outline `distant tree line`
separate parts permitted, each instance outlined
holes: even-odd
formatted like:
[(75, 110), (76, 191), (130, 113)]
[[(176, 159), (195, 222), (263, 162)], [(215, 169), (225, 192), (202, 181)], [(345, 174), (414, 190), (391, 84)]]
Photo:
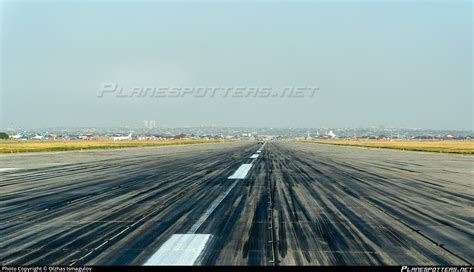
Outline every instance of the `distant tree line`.
[(7, 133), (1, 132), (0, 133), (0, 139), (9, 139), (9, 135)]

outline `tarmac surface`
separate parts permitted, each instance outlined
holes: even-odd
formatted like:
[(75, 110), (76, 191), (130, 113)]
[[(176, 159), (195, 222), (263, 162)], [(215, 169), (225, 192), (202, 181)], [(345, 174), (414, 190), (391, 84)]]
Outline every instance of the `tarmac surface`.
[(8, 155), (0, 155), (0, 265), (383, 265), (472, 265), (474, 261), (474, 156), (469, 156), (338, 146), (292, 142), (269, 142), (264, 146), (251, 142), (223, 143), (114, 150)]

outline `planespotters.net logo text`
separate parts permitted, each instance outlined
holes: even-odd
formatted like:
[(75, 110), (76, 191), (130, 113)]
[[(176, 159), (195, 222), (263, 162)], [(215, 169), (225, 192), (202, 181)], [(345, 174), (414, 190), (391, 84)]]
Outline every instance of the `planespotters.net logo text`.
[(97, 96), (99, 98), (109, 97), (120, 98), (182, 98), (186, 97), (203, 98), (215, 98), (219, 97), (224, 98), (313, 98), (320, 89), (318, 86), (288, 86), (280, 88), (274, 88), (267, 86), (194, 86), (141, 86), (125, 87), (115, 83), (104, 83)]

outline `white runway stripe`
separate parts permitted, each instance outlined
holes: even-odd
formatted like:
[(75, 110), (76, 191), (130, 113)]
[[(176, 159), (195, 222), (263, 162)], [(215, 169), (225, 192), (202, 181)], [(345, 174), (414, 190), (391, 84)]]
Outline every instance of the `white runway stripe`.
[[(211, 236), (210, 234), (195, 234), (195, 233), (225, 198), (236, 185), (239, 182), (238, 179), (245, 179), (253, 164), (243, 164), (227, 179), (237, 179), (222, 193), (214, 200), (206, 211), (190, 229), (187, 234), (174, 234), (146, 261), (144, 265), (195, 265)], [(254, 154), (250, 157), (253, 159), (257, 158), (259, 154)]]
[(245, 179), (245, 178), (247, 175), (252, 166), (252, 164), (243, 164), (232, 174), (234, 175), (229, 176), (228, 179)]
[(211, 236), (210, 234), (174, 234), (143, 264), (147, 266), (156, 265), (196, 265), (196, 262), (204, 249)]
[(0, 172), (7, 171), (19, 170), (21, 168), (0, 168)]
[(210, 206), (206, 211), (191, 228), (188, 232), (188, 233), (192, 234), (196, 232), (199, 228), (207, 219), (210, 215), (225, 198), (229, 193), (236, 185), (238, 181), (239, 180), (235, 180), (231, 186), (230, 186), (212, 202)]

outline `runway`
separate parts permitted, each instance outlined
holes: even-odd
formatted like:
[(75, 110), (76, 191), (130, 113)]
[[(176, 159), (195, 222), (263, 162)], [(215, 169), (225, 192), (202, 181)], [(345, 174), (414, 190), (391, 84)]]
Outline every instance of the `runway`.
[(292, 142), (269, 142), (263, 147), (254, 142), (223, 143), (116, 150), (9, 155), (0, 156), (0, 186), (0, 264), (5, 265), (247, 265), (471, 265), (474, 261), (474, 186), (473, 181), (474, 157), (468, 156), (348, 147)]

